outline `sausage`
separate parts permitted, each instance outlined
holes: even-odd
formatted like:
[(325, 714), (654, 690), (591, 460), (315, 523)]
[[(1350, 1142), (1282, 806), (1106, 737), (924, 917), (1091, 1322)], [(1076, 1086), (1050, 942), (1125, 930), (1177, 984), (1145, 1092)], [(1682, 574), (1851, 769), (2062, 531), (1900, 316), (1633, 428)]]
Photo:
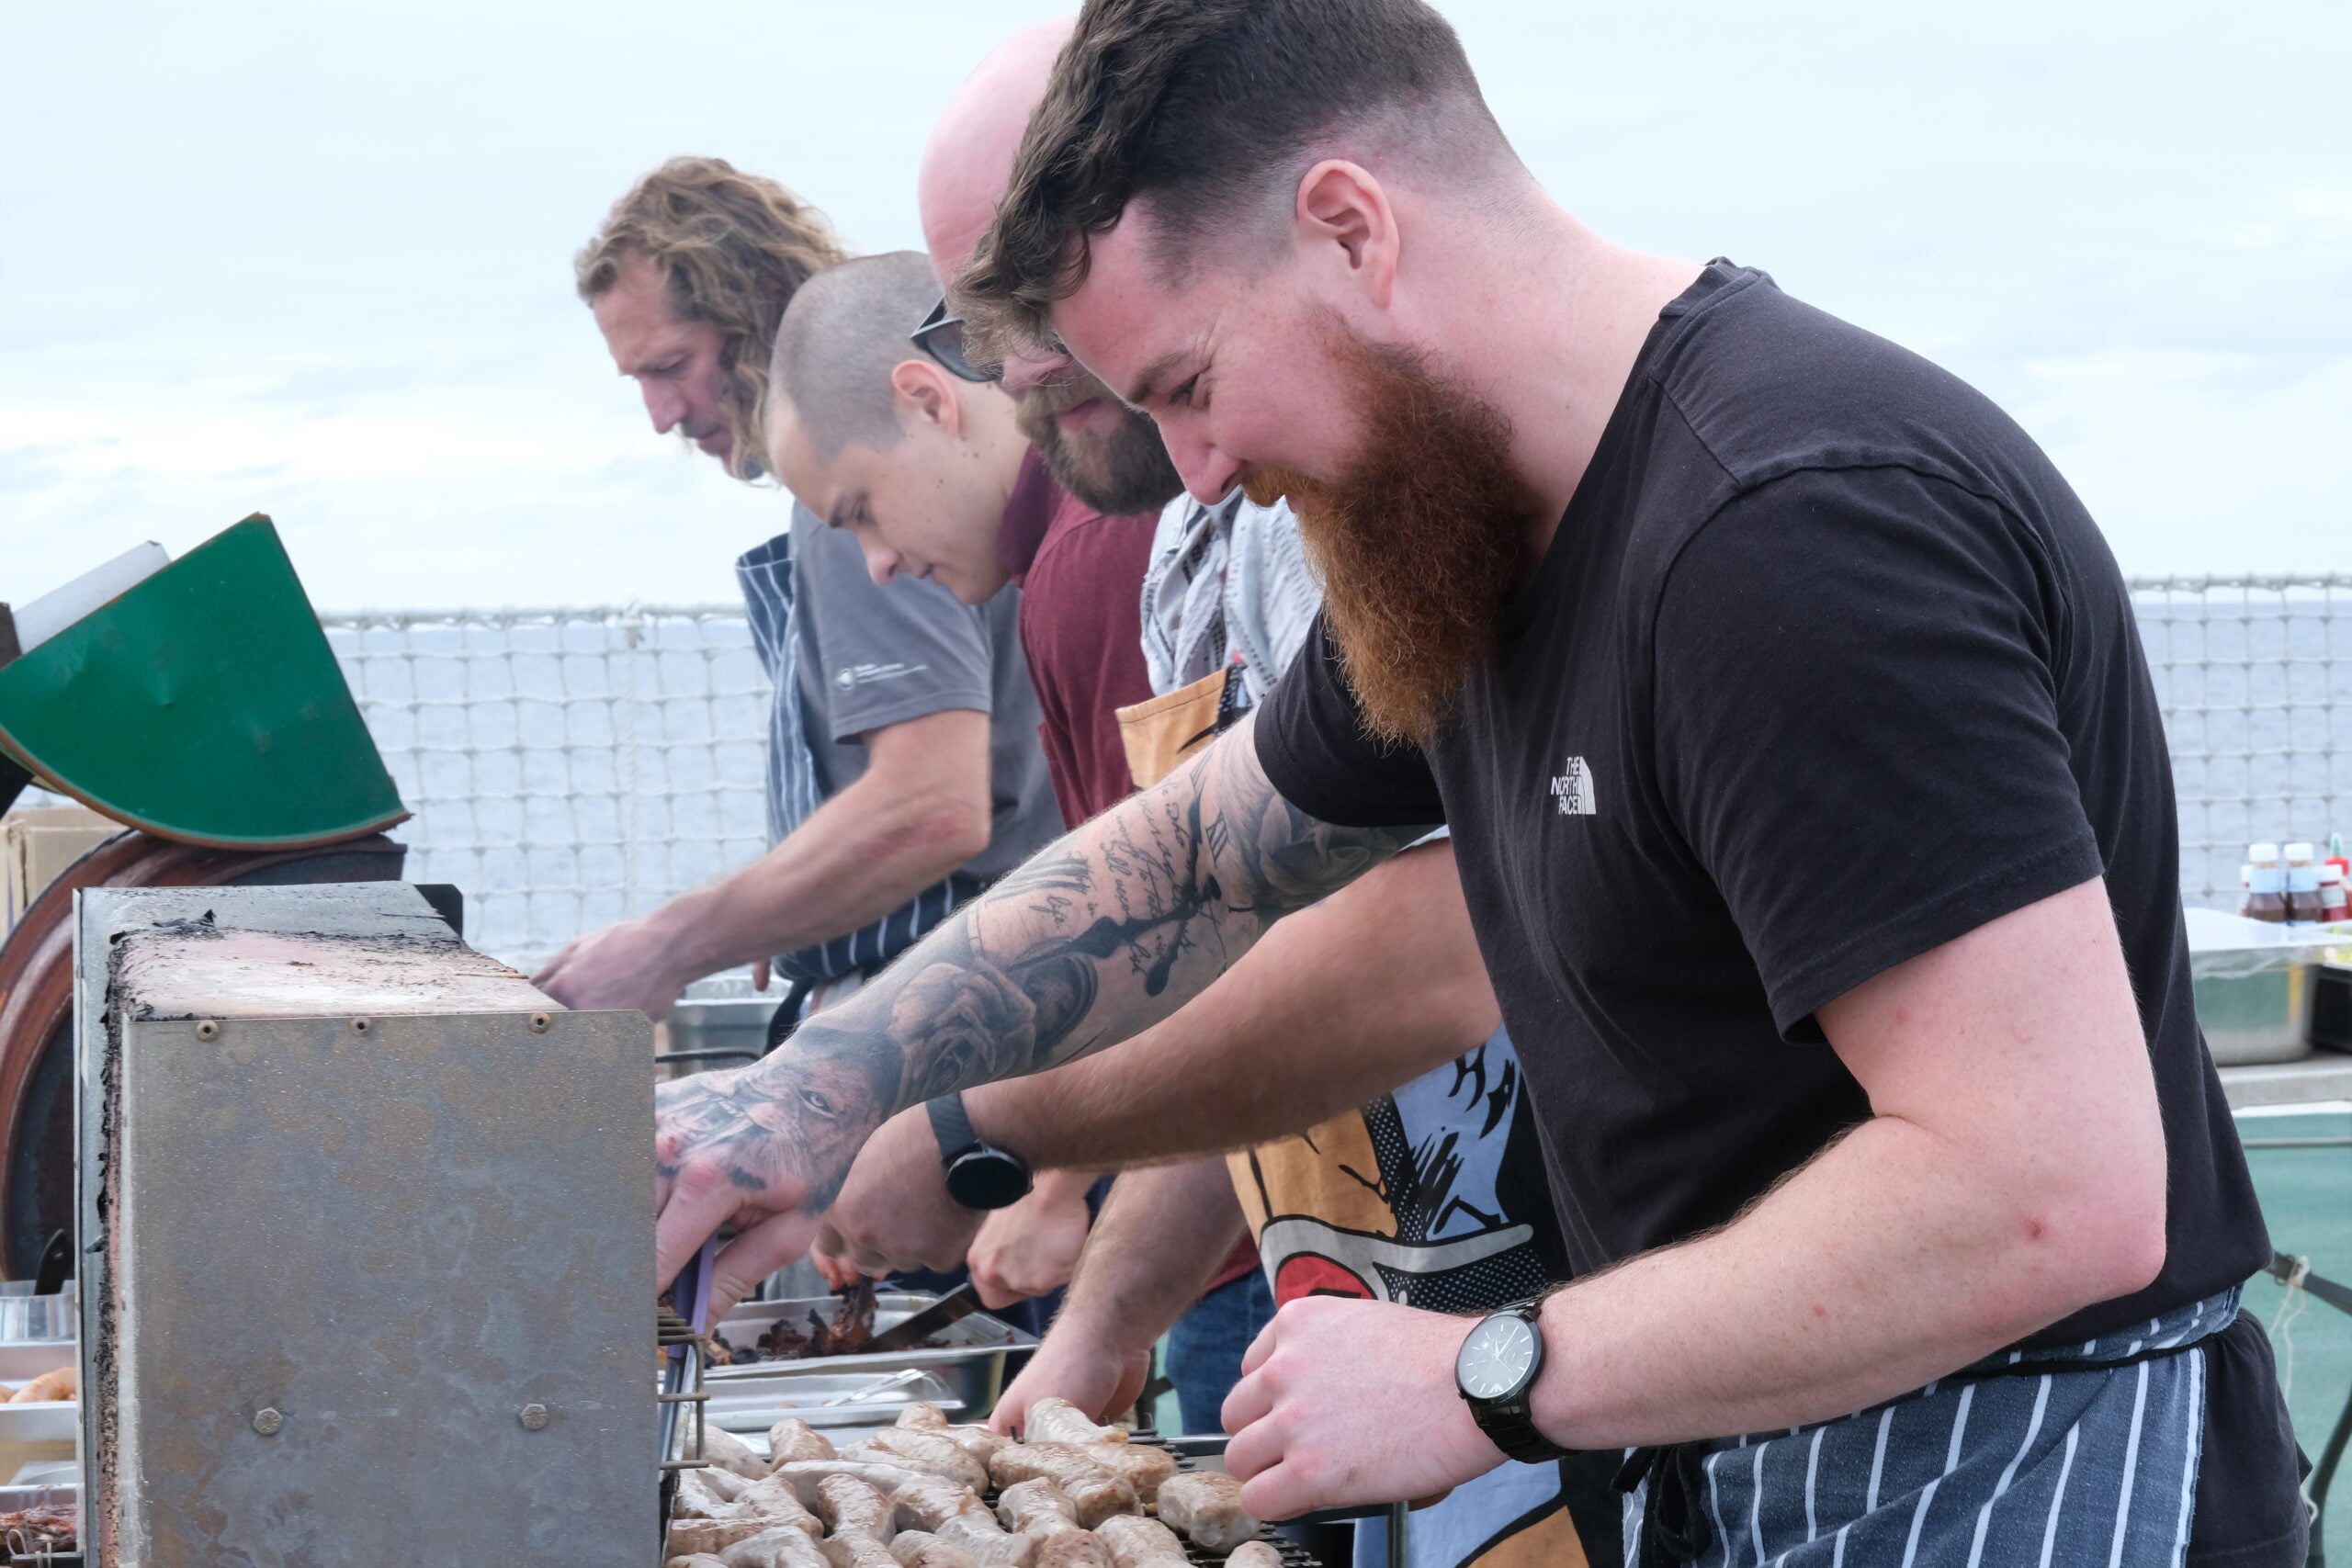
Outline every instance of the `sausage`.
[[(749, 1481), (757, 1481), (769, 1472), (772, 1466), (739, 1438), (717, 1425), (706, 1423), (703, 1428), (702, 1457), (711, 1464), (730, 1472)], [(691, 1438), (685, 1436), (685, 1425), (681, 1423), (681, 1443), (691, 1443)]]
[(1178, 1472), (1175, 1458), (1170, 1450), (1151, 1445), (1121, 1441), (1081, 1444), (1084, 1452), (1133, 1486), (1142, 1503), (1152, 1504), (1162, 1483)]
[(1068, 1530), (1079, 1530), (1075, 1504), (1050, 1481), (1036, 1477), (1004, 1487), (997, 1499), (996, 1511), (1008, 1529), (1025, 1530), (1044, 1537)]
[(899, 1428), (928, 1430), (943, 1430), (949, 1425), (944, 1413), (937, 1405), (926, 1401), (915, 1401), (908, 1404), (898, 1416), (895, 1424)]
[(843, 1453), (848, 1458), (871, 1458), (879, 1462), (899, 1462), (909, 1468), (929, 1471), (976, 1491), (985, 1490), (989, 1479), (986, 1464), (943, 1434), (895, 1427), (883, 1429)]
[(763, 1532), (767, 1527), (762, 1520), (741, 1517), (717, 1519), (673, 1519), (668, 1533), (668, 1550), (674, 1555), (716, 1555), (728, 1546)]
[(1137, 1516), (1115, 1516), (1103, 1521), (1097, 1533), (1110, 1551), (1115, 1568), (1173, 1568), (1189, 1561), (1177, 1536), (1160, 1522)]
[(813, 1460), (830, 1460), (837, 1457), (833, 1443), (807, 1422), (797, 1418), (786, 1418), (776, 1423), (768, 1433), (771, 1467), (779, 1467), (786, 1462)]
[(836, 1474), (822, 1477), (817, 1484), (817, 1498), (814, 1511), (833, 1535), (858, 1534), (886, 1544), (894, 1533), (892, 1506), (871, 1485), (853, 1476)]
[(1158, 1513), (1162, 1521), (1179, 1530), (1206, 1551), (1223, 1554), (1259, 1533), (1259, 1522), (1248, 1514), (1240, 1503), (1241, 1484), (1229, 1474), (1216, 1471), (1198, 1471), (1174, 1475), (1159, 1488)]
[(673, 1517), (714, 1518), (732, 1516), (736, 1497), (751, 1484), (730, 1472), (709, 1467), (680, 1472), (672, 1511)]
[(813, 1540), (822, 1536), (823, 1527), (801, 1499), (792, 1483), (781, 1475), (771, 1475), (745, 1488), (733, 1503), (734, 1515), (762, 1521), (764, 1526), (796, 1528)]
[(814, 1507), (820, 1483), (826, 1475), (843, 1474), (861, 1480), (887, 1497), (901, 1485), (912, 1482), (937, 1483), (938, 1477), (903, 1466), (837, 1459), (823, 1461), (793, 1461), (778, 1467), (773, 1473), (791, 1485), (804, 1506)]
[(1072, 1526), (1065, 1529), (1041, 1537), (1035, 1568), (1115, 1568), (1109, 1549), (1099, 1534)]
[(961, 1546), (925, 1531), (910, 1530), (899, 1532), (889, 1544), (892, 1554), (902, 1568), (978, 1568), (976, 1560)]
[(984, 1465), (1001, 1449), (1011, 1444), (1012, 1439), (984, 1426), (966, 1425), (951, 1425), (940, 1429), (940, 1435), (955, 1442)]
[(761, 1530), (721, 1550), (718, 1554), (725, 1568), (831, 1568), (809, 1535), (792, 1526), (780, 1526)]
[(1038, 1400), (1030, 1406), (1022, 1425), (1024, 1442), (1059, 1442), (1075, 1444), (1127, 1441), (1127, 1433), (1118, 1427), (1094, 1422), (1067, 1400), (1050, 1396)]
[(70, 1402), (77, 1399), (77, 1369), (73, 1366), (64, 1366), (39, 1374), (9, 1396), (9, 1403)]
[(941, 1539), (964, 1548), (982, 1568), (1034, 1568), (1040, 1539), (1030, 1532), (1005, 1532), (984, 1506), (978, 1511), (958, 1515), (943, 1521), (937, 1533)]
[(818, 1543), (822, 1554), (832, 1568), (899, 1568), (898, 1562), (885, 1544), (861, 1531), (852, 1530), (834, 1535)]
[(1133, 1486), (1083, 1450), (1070, 1445), (1056, 1443), (1027, 1443), (1005, 1447), (990, 1461), (990, 1474), (1001, 1486), (1037, 1478), (1050, 1481), (1069, 1497), (1077, 1509), (1077, 1522), (1090, 1529), (1114, 1514), (1137, 1512), (1141, 1505)]
[(946, 1520), (970, 1512), (985, 1516), (990, 1528), (996, 1527), (994, 1517), (971, 1490), (933, 1475), (918, 1475), (899, 1485), (891, 1495), (898, 1527), (943, 1533), (941, 1528)]
[(1278, 1551), (1265, 1540), (1253, 1538), (1238, 1545), (1227, 1557), (1227, 1568), (1283, 1568), (1283, 1561)]
[(664, 1568), (726, 1568), (722, 1560), (714, 1555), (698, 1552), (687, 1555), (670, 1557)]

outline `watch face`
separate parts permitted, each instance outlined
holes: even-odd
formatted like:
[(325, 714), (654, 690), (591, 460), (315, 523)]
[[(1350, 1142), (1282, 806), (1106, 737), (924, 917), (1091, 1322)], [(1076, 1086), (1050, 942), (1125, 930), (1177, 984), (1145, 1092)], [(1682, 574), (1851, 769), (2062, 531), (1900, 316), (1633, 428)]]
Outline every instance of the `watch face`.
[(1499, 1399), (1519, 1391), (1528, 1381), (1535, 1364), (1538, 1344), (1534, 1327), (1517, 1315), (1499, 1314), (1485, 1319), (1473, 1329), (1457, 1353), (1457, 1380), (1463, 1393), (1478, 1399)]
[(946, 1184), (951, 1197), (967, 1208), (991, 1210), (1009, 1206), (1031, 1190), (1031, 1175), (1021, 1162), (1001, 1151), (985, 1148), (959, 1156), (946, 1172)]

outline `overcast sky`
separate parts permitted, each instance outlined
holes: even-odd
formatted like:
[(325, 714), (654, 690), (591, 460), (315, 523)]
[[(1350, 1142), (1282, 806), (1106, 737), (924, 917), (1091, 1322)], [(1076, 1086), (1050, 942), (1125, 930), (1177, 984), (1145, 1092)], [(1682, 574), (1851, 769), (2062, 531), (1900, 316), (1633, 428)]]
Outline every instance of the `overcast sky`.
[[(782, 502), (654, 435), (570, 288), (570, 256), (635, 175), (675, 152), (716, 153), (781, 179), (826, 209), (860, 249), (917, 246), (911, 173), (930, 117), (998, 37), (1069, 6), (1046, 0), (707, 0), (693, 7), (479, 0), (80, 0), (0, 10), (0, 598), (23, 600), (144, 537), (181, 551), (252, 510), (274, 514), (322, 608), (701, 601), (731, 598), (730, 558), (783, 525)], [(2132, 572), (2352, 570), (2352, 141), (2343, 118), (2352, 9), (2338, 0), (2238, 5), (2000, 0), (1930, 7), (1854, 0), (1593, 6), (1557, 0), (1444, 0), (1518, 148), (1566, 206), (1617, 240), (1699, 260), (1720, 253), (1770, 270), (1787, 290), (1930, 355), (1988, 390), (2053, 451)]]

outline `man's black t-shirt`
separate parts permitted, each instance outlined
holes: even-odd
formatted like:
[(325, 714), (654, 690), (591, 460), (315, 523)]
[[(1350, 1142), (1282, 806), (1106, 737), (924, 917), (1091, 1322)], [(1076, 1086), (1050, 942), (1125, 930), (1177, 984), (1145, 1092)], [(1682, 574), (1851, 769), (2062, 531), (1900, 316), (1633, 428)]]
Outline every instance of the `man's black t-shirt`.
[(1364, 736), (1351, 695), (1319, 628), (1258, 719), (1258, 751), (1274, 786), (1317, 818), (1354, 826), (1451, 822), (1469, 909), (1539, 1116), (1572, 1262), (1584, 1271), (1722, 1224), (1869, 1111), (1863, 1093), (1819, 1033), (1815, 1010), (1871, 976), (2010, 911), (2104, 874), (2150, 1044), (2169, 1154), (2168, 1257), (2147, 1290), (2079, 1312), (2029, 1343), (2076, 1342), (2224, 1290), (2271, 1257), (2243, 1155), (2195, 1019), (2178, 893), (2176, 810), (2160, 716), (2118, 567), (2080, 502), (2032, 441), (1984, 398), (1919, 357), (1785, 297), (1763, 274), (1718, 263), (1661, 314), (1533, 581), (1508, 612), (1498, 652), (1466, 682), (1454, 719), (1426, 749), (1384, 748)]

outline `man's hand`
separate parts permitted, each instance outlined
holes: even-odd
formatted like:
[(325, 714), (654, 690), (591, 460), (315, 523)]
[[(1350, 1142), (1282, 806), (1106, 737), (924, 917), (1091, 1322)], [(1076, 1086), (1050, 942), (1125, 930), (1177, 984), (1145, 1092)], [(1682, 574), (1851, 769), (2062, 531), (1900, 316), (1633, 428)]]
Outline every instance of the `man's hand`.
[(829, 1263), (876, 1277), (920, 1269), (949, 1270), (964, 1261), (988, 1213), (959, 1205), (946, 1191), (938, 1143), (925, 1107), (918, 1105), (893, 1117), (876, 1132), (858, 1156), (839, 1198), (828, 1212), (813, 1247), (823, 1268)]
[(673, 942), (646, 919), (618, 922), (572, 941), (532, 977), (532, 983), (564, 1006), (576, 1010), (638, 1010), (655, 1021), (667, 1018), (686, 983), (698, 976), (679, 970)]
[(1284, 1519), (1327, 1506), (1433, 1497), (1500, 1465), (1506, 1459), (1476, 1426), (1454, 1382), (1454, 1357), (1475, 1320), (1383, 1303), (1308, 1296), (1284, 1304), (1244, 1358), (1244, 1375), (1223, 1405), (1223, 1424), (1233, 1435), (1225, 1454), (1228, 1470), (1244, 1483), (1242, 1505), (1258, 1518)]
[(968, 1268), (983, 1305), (992, 1310), (1055, 1291), (1070, 1282), (1093, 1219), (1085, 1200), (1093, 1179), (1081, 1173), (1051, 1170), (1039, 1177), (1033, 1190), (1019, 1201), (987, 1216), (967, 1255)]
[(1062, 1397), (1097, 1421), (1107, 1421), (1134, 1404), (1148, 1380), (1151, 1362), (1150, 1348), (1123, 1348), (1097, 1342), (1076, 1326), (1057, 1323), (1019, 1376), (1003, 1392), (989, 1420), (991, 1428), (1009, 1437), (1017, 1434), (1029, 1408), (1043, 1397)]
[(716, 1316), (744, 1298), (765, 1276), (805, 1253), (834, 1185), (883, 1110), (872, 1078), (841, 1057), (815, 1052), (806, 1056), (773, 1056), (752, 1067), (696, 1075), (657, 1087), (657, 1289), (667, 1285), (707, 1238), (730, 1224), (737, 1234), (716, 1256), (712, 1292)]

